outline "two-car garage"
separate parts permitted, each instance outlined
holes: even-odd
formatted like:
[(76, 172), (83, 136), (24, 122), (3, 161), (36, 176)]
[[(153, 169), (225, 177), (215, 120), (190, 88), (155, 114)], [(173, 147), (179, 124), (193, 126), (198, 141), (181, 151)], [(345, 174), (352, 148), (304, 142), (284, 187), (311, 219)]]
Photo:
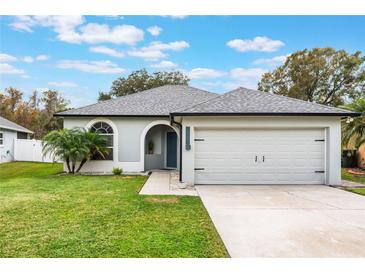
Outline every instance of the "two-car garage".
[(358, 114), (345, 110), (264, 92), (239, 88), (178, 112), (173, 113), (173, 119), (181, 124), (183, 145), (182, 152), (181, 180), (186, 183), (193, 184), (281, 184), (341, 185), (341, 119)]
[(283, 128), (277, 129), (245, 129), (223, 128), (218, 129), (210, 128), (196, 128), (194, 139), (194, 170), (195, 184), (325, 184), (326, 171), (326, 152), (326, 134), (324, 128), (287, 129)]

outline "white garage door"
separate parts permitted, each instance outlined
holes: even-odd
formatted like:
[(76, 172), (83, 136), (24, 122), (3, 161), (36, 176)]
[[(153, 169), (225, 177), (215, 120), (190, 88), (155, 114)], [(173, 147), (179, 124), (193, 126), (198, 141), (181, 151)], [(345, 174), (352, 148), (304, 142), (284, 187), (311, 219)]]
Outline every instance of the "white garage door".
[(245, 130), (239, 129), (196, 129), (194, 141), (195, 147), (195, 184), (325, 184), (325, 133), (324, 129), (268, 129), (264, 130), (250, 129)]

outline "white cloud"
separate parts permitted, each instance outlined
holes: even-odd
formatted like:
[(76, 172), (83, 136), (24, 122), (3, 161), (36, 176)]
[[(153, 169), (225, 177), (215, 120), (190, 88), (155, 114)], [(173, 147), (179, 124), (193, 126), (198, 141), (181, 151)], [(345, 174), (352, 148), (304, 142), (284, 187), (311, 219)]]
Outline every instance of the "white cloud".
[[(49, 59), (50, 57), (46, 55), (39, 55), (34, 58), (31, 56), (26, 56), (20, 59), (25, 62), (30, 63), (34, 62), (35, 60), (40, 61), (45, 61)], [(18, 58), (14, 56), (8, 54), (2, 53), (0, 53), (0, 62), (14, 62), (18, 61)]]
[(93, 61), (73, 60), (61, 60), (57, 65), (58, 68), (65, 69), (73, 69), (81, 71), (90, 73), (105, 74), (116, 74), (125, 72), (125, 69), (121, 68), (117, 65), (116, 64), (109, 61)]
[(14, 22), (9, 25), (16, 30), (29, 32), (33, 32), (33, 28), (39, 26), (44, 27), (48, 27), (52, 28), (52, 30), (58, 34), (58, 39), (63, 40), (60, 38), (72, 37), (75, 33), (75, 28), (79, 26), (84, 23), (84, 18), (81, 16), (40, 16), (16, 16)]
[(49, 60), (50, 57), (46, 55), (45, 55), (41, 54), (43, 55), (39, 55), (34, 58), (38, 61), (44, 61)]
[(128, 50), (128, 55), (133, 57), (137, 57), (142, 58), (146, 60), (153, 61), (167, 57), (167, 55), (161, 51), (159, 50), (152, 50), (147, 48), (143, 48), (141, 49), (137, 49), (129, 51)]
[(10, 25), (12, 28), (19, 31), (32, 32), (32, 26), (34, 26), (34, 21), (31, 16), (16, 16), (16, 20), (12, 23)]
[(61, 41), (72, 43), (88, 43), (93, 44), (107, 42), (111, 43), (133, 45), (144, 39), (144, 31), (132, 25), (119, 25), (111, 27), (105, 24), (98, 24), (94, 23), (84, 24), (85, 20), (83, 16), (17, 16), (15, 22), (9, 25), (13, 28), (22, 31), (33, 32), (32, 28), (38, 26), (51, 28), (55, 32), (57, 33), (57, 38)]
[(152, 64), (151, 66), (152, 68), (165, 69), (172, 69), (177, 67), (178, 66), (174, 63), (170, 61), (162, 61), (156, 64)]
[(49, 87), (50, 86), (61, 87), (77, 87), (78, 85), (76, 83), (64, 81), (60, 81), (62, 82), (48, 82)]
[(145, 59), (145, 60), (154, 61), (164, 58), (168, 56), (164, 51), (180, 51), (189, 47), (190, 46), (188, 42), (184, 41), (178, 41), (167, 43), (163, 43), (158, 41), (154, 41), (149, 44), (149, 46), (140, 48), (141, 49), (134, 49), (130, 51), (128, 51), (128, 55), (135, 57), (139, 57)]
[(114, 49), (103, 46), (97, 46), (95, 47), (91, 47), (88, 49), (92, 52), (99, 53), (115, 57), (120, 58), (124, 57), (126, 55), (122, 52), (118, 51)]
[(27, 63), (31, 63), (34, 62), (34, 58), (30, 56), (25, 56), (23, 59), (23, 61)]
[(152, 26), (148, 28), (147, 31), (153, 36), (157, 36), (162, 32), (162, 28), (161, 28), (157, 26)]
[(17, 60), (17, 58), (11, 55), (3, 53), (0, 53), (0, 62), (16, 62)]
[(195, 68), (188, 72), (188, 74), (189, 78), (194, 79), (211, 78), (215, 78), (224, 76), (225, 74), (224, 72), (212, 69), (204, 68)]
[(187, 15), (162, 15), (162, 17), (165, 17), (175, 19), (184, 19), (188, 17)]
[(25, 73), (25, 71), (21, 69), (18, 69), (11, 65), (6, 63), (0, 63), (0, 74), (9, 74), (20, 75), (24, 75)]
[(167, 43), (163, 43), (158, 41), (154, 41), (153, 43), (152, 41), (148, 47), (148, 48), (158, 50), (166, 50), (179, 51), (190, 47), (189, 43), (185, 41), (178, 41)]
[(263, 58), (257, 59), (252, 63), (257, 64), (261, 64), (265, 65), (272, 66), (280, 65), (284, 63), (287, 57), (286, 55), (281, 55), (283, 56), (278, 56), (271, 58)]
[(105, 24), (88, 23), (90, 24), (85, 25), (80, 28), (80, 33), (76, 33), (77, 35), (68, 39), (64, 40), (64, 41), (77, 43), (84, 42), (92, 44), (110, 42), (108, 43), (133, 45), (140, 41), (144, 38), (144, 31), (132, 25), (119, 25), (112, 28)]
[(253, 40), (247, 39), (248, 40), (236, 39), (232, 40), (226, 43), (228, 44), (226, 45), (240, 52), (254, 51), (265, 52), (273, 52), (277, 50), (285, 44), (283, 42), (279, 40), (273, 40), (267, 37), (261, 36), (257, 36), (259, 37), (255, 37)]
[(261, 68), (235, 68), (231, 70), (230, 71), (230, 77), (237, 83), (229, 83), (232, 85), (234, 84), (236, 87), (241, 86), (248, 88), (251, 88), (256, 89), (257, 87), (257, 83), (260, 81), (262, 74), (266, 72), (267, 71)]

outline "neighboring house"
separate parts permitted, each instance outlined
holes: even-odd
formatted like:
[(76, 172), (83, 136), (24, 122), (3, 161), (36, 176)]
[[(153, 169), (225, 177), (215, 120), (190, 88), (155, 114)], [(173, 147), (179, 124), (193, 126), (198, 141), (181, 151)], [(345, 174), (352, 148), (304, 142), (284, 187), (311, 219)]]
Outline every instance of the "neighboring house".
[(19, 125), (4, 118), (0, 116), (0, 163), (5, 162), (14, 161), (14, 154), (16, 139), (28, 139), (33, 132)]
[(181, 182), (193, 184), (339, 184), (341, 180), (341, 129), (340, 125), (341, 117), (354, 116), (353, 112), (262, 92), (241, 88), (220, 95), (187, 86), (178, 86), (168, 85), (56, 114), (64, 118), (64, 128), (83, 127), (108, 136), (108, 146), (110, 153), (107, 159), (94, 159), (85, 165), (84, 171), (103, 172), (111, 172), (113, 167), (122, 167), (125, 172), (138, 172), (156, 169), (179, 169)]

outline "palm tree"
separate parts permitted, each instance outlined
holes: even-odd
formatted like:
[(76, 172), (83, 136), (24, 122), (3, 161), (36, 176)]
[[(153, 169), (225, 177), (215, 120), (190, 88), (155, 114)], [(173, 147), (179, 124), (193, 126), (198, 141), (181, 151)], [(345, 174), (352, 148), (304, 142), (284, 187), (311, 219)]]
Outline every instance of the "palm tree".
[(83, 154), (83, 157), (78, 168), (75, 172), (79, 172), (83, 165), (95, 155), (99, 154), (101, 157), (105, 158), (105, 155), (107, 155), (108, 151), (105, 147), (106, 143), (106, 141), (105, 137), (99, 134), (88, 131), (84, 129), (82, 129), (80, 134), (82, 135), (80, 139), (84, 142), (83, 143), (82, 145), (86, 151), (87, 152)]
[(349, 118), (342, 123), (342, 143), (348, 147), (352, 147), (356, 149), (359, 149), (361, 145), (365, 143), (365, 97), (355, 100), (353, 103), (342, 106), (341, 107), (345, 109), (353, 111), (361, 114), (360, 116), (353, 118)]
[[(45, 136), (43, 140), (43, 155), (50, 154), (55, 158), (57, 158), (65, 162), (67, 167), (68, 173), (77, 173), (87, 161), (91, 159), (93, 155), (98, 154), (104, 157), (108, 150), (105, 147), (106, 141), (104, 137), (96, 133), (93, 133), (80, 128), (73, 129), (65, 129), (56, 131), (52, 131)], [(78, 168), (76, 170), (76, 163), (80, 163)]]

